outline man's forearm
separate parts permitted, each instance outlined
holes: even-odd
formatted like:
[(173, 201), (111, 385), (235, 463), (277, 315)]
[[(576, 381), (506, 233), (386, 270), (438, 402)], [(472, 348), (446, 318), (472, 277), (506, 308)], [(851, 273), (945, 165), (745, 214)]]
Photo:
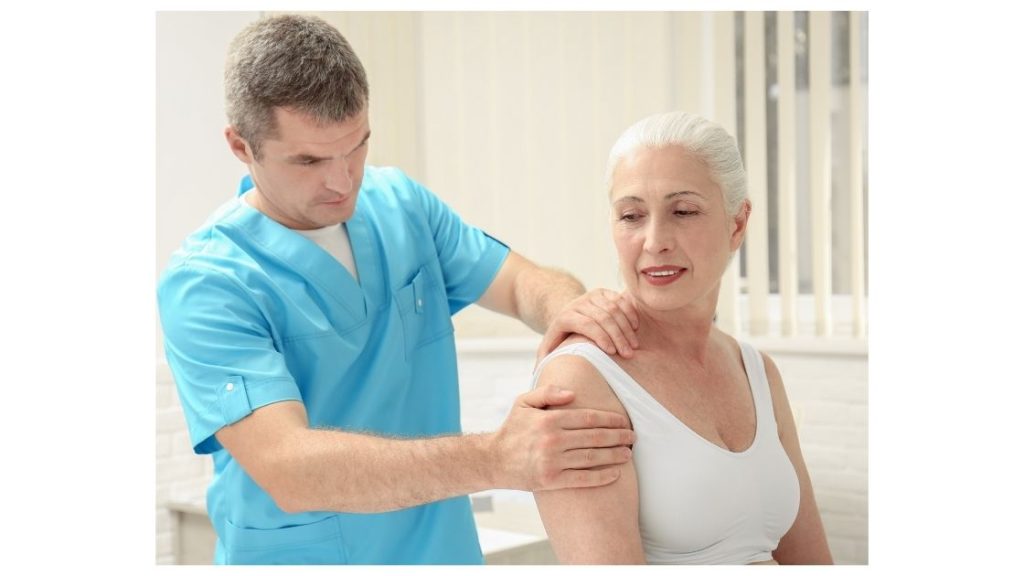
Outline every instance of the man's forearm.
[(524, 270), (517, 276), (514, 293), (519, 319), (539, 333), (544, 333), (555, 316), (565, 305), (585, 292), (584, 286), (575, 278), (568, 273), (550, 268), (533, 266)]
[(626, 420), (617, 414), (580, 410), (547, 411), (546, 407), (562, 405), (572, 401), (572, 394), (546, 387), (518, 396), (502, 426), (493, 433), (398, 439), (333, 429), (309, 428), (303, 404), (293, 400), (265, 405), (241, 420), (218, 431), (216, 437), (257, 484), (286, 512), (325, 511), (372, 513), (406, 508), (492, 488), (539, 490), (605, 485), (617, 479), (617, 471), (607, 466), (629, 461), (628, 445), (634, 441)]
[(321, 429), (308, 429), (299, 433), (279, 452), (284, 460), (279, 465), (281, 483), (272, 492), (279, 505), (289, 512), (324, 510), (364, 513), (391, 511), (501, 486), (489, 441), (490, 435), (482, 434), (449, 436), (421, 439), (397, 439)]

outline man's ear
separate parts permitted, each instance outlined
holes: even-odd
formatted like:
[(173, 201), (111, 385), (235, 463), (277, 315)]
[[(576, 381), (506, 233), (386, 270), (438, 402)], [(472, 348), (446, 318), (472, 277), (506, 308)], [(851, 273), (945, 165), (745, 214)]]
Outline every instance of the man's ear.
[(741, 205), (737, 214), (733, 217), (731, 238), (730, 239), (730, 247), (731, 251), (735, 251), (739, 249), (744, 239), (747, 225), (752, 207), (751, 202), (746, 198)]
[(254, 163), (255, 159), (251, 148), (246, 140), (244, 140), (233, 126), (227, 126), (224, 131), (225, 137), (232, 153), (241, 161), (246, 164)]

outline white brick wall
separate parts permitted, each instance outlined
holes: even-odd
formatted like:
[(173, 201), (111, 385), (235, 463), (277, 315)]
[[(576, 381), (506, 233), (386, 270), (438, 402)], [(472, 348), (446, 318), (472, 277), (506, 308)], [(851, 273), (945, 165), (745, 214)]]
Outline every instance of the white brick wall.
[(158, 360), (156, 370), (156, 564), (171, 564), (175, 563), (174, 552), (175, 530), (173, 513), (167, 509), (167, 502), (177, 500), (191, 501), (204, 495), (206, 486), (212, 476), (212, 460), (208, 457), (199, 457), (192, 452), (182, 411), (167, 364)]
[[(859, 353), (828, 354), (766, 348), (781, 370), (796, 418), (804, 455), (812, 480), (834, 558), (840, 564), (866, 564), (868, 559), (867, 426), (867, 355)], [(158, 564), (174, 563), (174, 520), (166, 506), (168, 501), (192, 501), (202, 497), (212, 472), (211, 459), (192, 454), (176, 392), (166, 364), (159, 362), (156, 369), (157, 401), (156, 452), (156, 560)], [(533, 364), (532, 339), (489, 339), (476, 341), (459, 341), (459, 358), (463, 427), (467, 432), (494, 430), (500, 426), (515, 397), (528, 390)]]
[(867, 354), (832, 355), (776, 351), (768, 351), (780, 368), (791, 404), (797, 416), (798, 433), (834, 559), (841, 564), (868, 564)]

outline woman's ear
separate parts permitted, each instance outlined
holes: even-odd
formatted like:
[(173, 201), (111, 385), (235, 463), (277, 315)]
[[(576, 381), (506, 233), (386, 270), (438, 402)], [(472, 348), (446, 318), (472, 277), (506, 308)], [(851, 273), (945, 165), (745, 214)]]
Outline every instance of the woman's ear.
[(752, 206), (749, 199), (744, 199), (737, 214), (733, 218), (732, 227), (732, 231), (730, 239), (730, 250), (735, 251), (739, 249), (743, 241)]

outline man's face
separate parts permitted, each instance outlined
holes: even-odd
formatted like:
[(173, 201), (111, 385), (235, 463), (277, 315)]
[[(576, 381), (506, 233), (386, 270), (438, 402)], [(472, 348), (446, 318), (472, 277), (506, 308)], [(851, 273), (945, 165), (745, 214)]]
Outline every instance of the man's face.
[(256, 160), (249, 146), (229, 127), (226, 134), (233, 152), (249, 166), (255, 189), (247, 198), (251, 204), (269, 217), (289, 228), (303, 230), (321, 228), (347, 221), (353, 214), (363, 175), (370, 133), (367, 109), (341, 122), (321, 125), (307, 115), (277, 107), (275, 114), (278, 134), (263, 141), (261, 158)]

